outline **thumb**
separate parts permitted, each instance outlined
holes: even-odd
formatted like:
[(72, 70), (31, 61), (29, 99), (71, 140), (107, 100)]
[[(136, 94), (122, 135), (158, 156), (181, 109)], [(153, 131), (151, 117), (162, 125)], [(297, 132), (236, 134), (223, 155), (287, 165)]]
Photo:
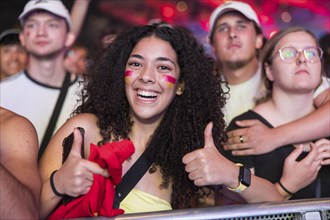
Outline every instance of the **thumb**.
[(303, 148), (303, 145), (301, 144), (297, 146), (295, 150), (292, 151), (286, 159), (286, 160), (295, 161), (296, 161), (296, 160), (302, 152)]
[(255, 120), (249, 119), (251, 120), (243, 120), (239, 121), (239, 120), (234, 122), (236, 123), (236, 124), (241, 127), (250, 127), (258, 123), (259, 121), (260, 120)]
[(204, 148), (213, 148), (211, 147), (215, 148), (215, 147), (212, 134), (213, 122), (209, 122), (204, 131)]
[(81, 156), (82, 154), (81, 155), (82, 147), (82, 136), (78, 128), (74, 128), (73, 135), (72, 148), (70, 152), (70, 155), (74, 155), (79, 157), (83, 157)]

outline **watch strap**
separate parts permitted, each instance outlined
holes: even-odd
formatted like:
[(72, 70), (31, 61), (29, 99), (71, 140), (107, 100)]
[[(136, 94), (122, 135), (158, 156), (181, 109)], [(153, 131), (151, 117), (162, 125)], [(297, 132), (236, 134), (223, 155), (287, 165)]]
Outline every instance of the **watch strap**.
[(240, 171), (239, 169), (239, 178), (238, 176), (239, 183), (238, 187), (234, 188), (226, 187), (230, 190), (238, 193), (242, 193), (248, 186), (244, 185), (241, 180), (242, 170), (245, 169), (244, 165), (240, 163), (236, 163), (235, 165), (239, 167)]

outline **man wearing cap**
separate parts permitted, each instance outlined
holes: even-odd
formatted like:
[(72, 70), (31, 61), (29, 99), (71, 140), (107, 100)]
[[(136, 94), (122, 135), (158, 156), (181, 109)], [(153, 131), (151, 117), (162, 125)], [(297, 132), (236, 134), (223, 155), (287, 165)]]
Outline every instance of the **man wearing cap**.
[(71, 46), (75, 39), (75, 35), (71, 32), (71, 20), (68, 11), (60, 0), (30, 0), (25, 6), (23, 11), (19, 17), (23, 30), (20, 36), (21, 43), (25, 47), (29, 54), (29, 62), (26, 69), (8, 80), (1, 82), (1, 91), (0, 95), (1, 105), (2, 106), (29, 119), (33, 124), (37, 131), (40, 147), (42, 149), (49, 143), (46, 141), (69, 117), (76, 103), (78, 97), (76, 93), (79, 83), (77, 77), (71, 74), (66, 72), (64, 65), (64, 56), (67, 48)]
[(261, 83), (261, 70), (257, 56), (257, 52), (263, 45), (263, 37), (259, 21), (256, 14), (248, 4), (240, 2), (229, 2), (222, 5), (215, 9), (210, 18), (210, 42), (216, 58), (221, 64), (223, 77), (228, 83), (230, 90), (230, 97), (227, 101), (225, 112), (225, 119), (228, 124), (232, 118), (254, 106), (255, 98), (262, 97), (265, 92), (265, 88)]
[(19, 72), (25, 68), (27, 61), (27, 54), (25, 50), (22, 46), (20, 42), (19, 37), (20, 30), (18, 29), (10, 29), (3, 31), (0, 35), (0, 81), (1, 81), (12, 75), (13, 75)]
[[(224, 109), (225, 119), (228, 124), (235, 117), (254, 107), (257, 100), (265, 95), (264, 77), (261, 73), (261, 65), (258, 60), (258, 54), (263, 45), (263, 38), (259, 20), (255, 12), (247, 3), (235, 1), (222, 4), (214, 10), (210, 17), (210, 39), (211, 46), (217, 60), (221, 64), (222, 72), (222, 77), (228, 82), (229, 92), (229, 98)], [(291, 123), (273, 129), (269, 129), (257, 120), (248, 120), (242, 121), (238, 125), (244, 128), (228, 132), (228, 142), (224, 145), (225, 150), (234, 150), (233, 153), (237, 155), (242, 155), (261, 154), (269, 152), (280, 146), (293, 143), (297, 143), (315, 139), (325, 136), (329, 136), (330, 131), (329, 127), (330, 121), (327, 109), (330, 105), (329, 99), (330, 93), (329, 85), (324, 81), (314, 93), (314, 104), (320, 108), (304, 118)]]

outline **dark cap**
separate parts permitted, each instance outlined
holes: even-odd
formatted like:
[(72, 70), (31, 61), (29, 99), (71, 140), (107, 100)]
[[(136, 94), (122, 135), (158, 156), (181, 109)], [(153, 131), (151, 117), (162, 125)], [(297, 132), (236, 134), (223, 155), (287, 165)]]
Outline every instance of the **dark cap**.
[(0, 34), (0, 44), (20, 44), (19, 37), (19, 35), (21, 31), (20, 29), (8, 29), (4, 31)]

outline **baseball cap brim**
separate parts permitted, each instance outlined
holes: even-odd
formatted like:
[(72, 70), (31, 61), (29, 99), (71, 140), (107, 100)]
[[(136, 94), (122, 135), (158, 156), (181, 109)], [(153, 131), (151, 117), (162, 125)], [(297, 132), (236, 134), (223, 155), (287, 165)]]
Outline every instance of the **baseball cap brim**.
[(0, 34), (0, 41), (6, 37), (10, 35), (17, 35), (17, 36), (20, 34), (21, 30), (19, 29), (12, 28), (14, 29), (8, 29), (4, 31)]

